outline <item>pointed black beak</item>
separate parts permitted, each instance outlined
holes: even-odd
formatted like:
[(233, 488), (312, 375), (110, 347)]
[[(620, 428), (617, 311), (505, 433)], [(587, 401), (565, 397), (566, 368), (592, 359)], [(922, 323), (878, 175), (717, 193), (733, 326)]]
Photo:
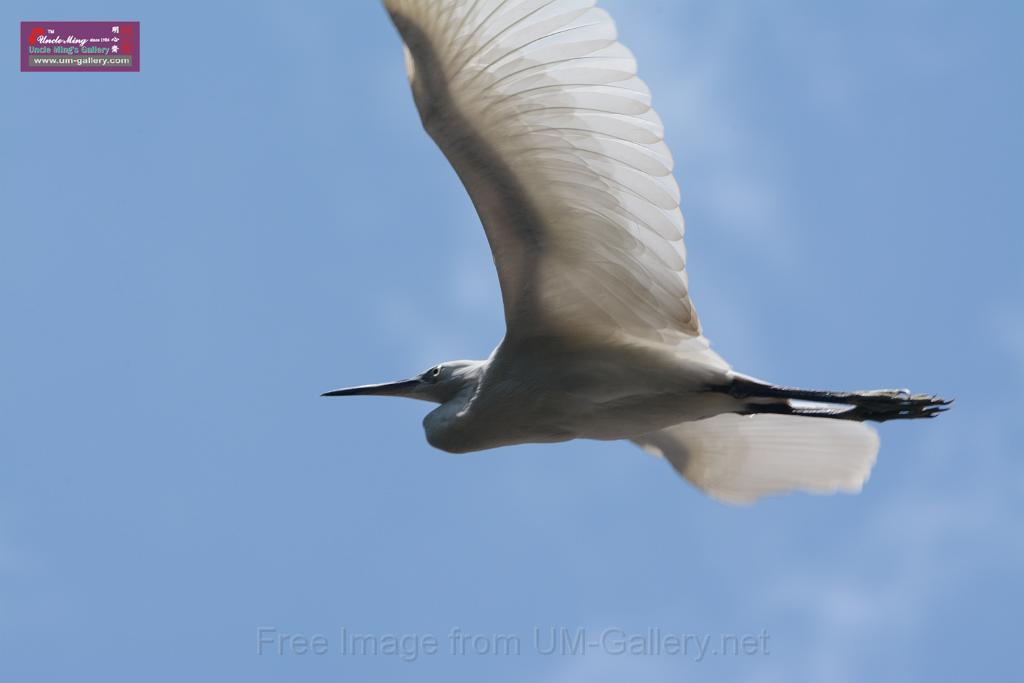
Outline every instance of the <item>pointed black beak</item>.
[(400, 381), (387, 383), (367, 385), (340, 389), (323, 393), (320, 395), (325, 397), (370, 395), (381, 396), (398, 396), (405, 397), (420, 384), (420, 379), (409, 379)]

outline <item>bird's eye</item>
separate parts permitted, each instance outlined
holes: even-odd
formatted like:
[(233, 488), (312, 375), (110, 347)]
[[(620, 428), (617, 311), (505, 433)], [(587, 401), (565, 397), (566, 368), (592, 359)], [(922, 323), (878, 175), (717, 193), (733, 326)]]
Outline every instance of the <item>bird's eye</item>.
[(441, 372), (441, 366), (437, 366), (432, 369), (430, 373), (433, 378), (438, 378)]

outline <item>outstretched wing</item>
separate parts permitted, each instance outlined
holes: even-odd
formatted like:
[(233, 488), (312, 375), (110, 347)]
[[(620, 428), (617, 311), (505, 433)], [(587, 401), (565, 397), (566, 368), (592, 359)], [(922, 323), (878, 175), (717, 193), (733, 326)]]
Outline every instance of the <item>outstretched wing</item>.
[(678, 187), (672, 175), (672, 158), (663, 140), (662, 122), (651, 107), (648, 88), (636, 75), (636, 62), (629, 50), (617, 42), (614, 21), (591, 0), (383, 0), (404, 41), (411, 87), (424, 127), (446, 155), (466, 187), (483, 222), (498, 271), (509, 336), (569, 334), (665, 344), (710, 355), (688, 294)]
[(737, 504), (751, 503), (763, 496), (799, 491), (820, 494), (841, 492), (855, 493), (860, 491), (875, 462), (879, 446), (878, 435), (872, 427), (859, 422), (788, 415), (748, 415), (724, 414), (701, 420), (684, 423), (631, 439), (646, 450), (665, 457), (678, 473), (707, 494), (719, 500)]

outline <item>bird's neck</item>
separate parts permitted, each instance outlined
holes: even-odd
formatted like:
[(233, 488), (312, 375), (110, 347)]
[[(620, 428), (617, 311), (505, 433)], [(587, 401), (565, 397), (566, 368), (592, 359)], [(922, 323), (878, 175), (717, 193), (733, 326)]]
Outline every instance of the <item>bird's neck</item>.
[(477, 382), (472, 382), (465, 385), (450, 399), (439, 406), (425, 416), (423, 424), (427, 440), (433, 447), (450, 452), (465, 452), (464, 444), (469, 441), (465, 426), (470, 422), (467, 418), (472, 399), (476, 392)]

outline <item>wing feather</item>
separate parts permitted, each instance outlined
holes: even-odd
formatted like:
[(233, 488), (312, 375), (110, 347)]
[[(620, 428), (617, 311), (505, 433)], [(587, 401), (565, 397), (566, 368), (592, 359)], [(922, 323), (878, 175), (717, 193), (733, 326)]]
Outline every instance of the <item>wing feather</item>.
[(848, 421), (784, 415), (751, 415), (724, 414), (702, 420), (684, 423), (631, 439), (650, 453), (665, 457), (678, 473), (704, 492), (719, 500), (737, 504), (749, 504), (763, 496), (799, 491), (818, 494), (858, 493), (869, 476), (877, 456), (879, 441), (874, 429), (866, 424)]
[(613, 19), (590, 0), (383, 0), (405, 44), (411, 87), (425, 128), (450, 160), (478, 210), (495, 258), (510, 336), (569, 334), (669, 345), (725, 366), (709, 349), (688, 293), (679, 191), (672, 173), (673, 159), (663, 140), (663, 123), (651, 106), (650, 90), (637, 76), (634, 55), (618, 41)]

